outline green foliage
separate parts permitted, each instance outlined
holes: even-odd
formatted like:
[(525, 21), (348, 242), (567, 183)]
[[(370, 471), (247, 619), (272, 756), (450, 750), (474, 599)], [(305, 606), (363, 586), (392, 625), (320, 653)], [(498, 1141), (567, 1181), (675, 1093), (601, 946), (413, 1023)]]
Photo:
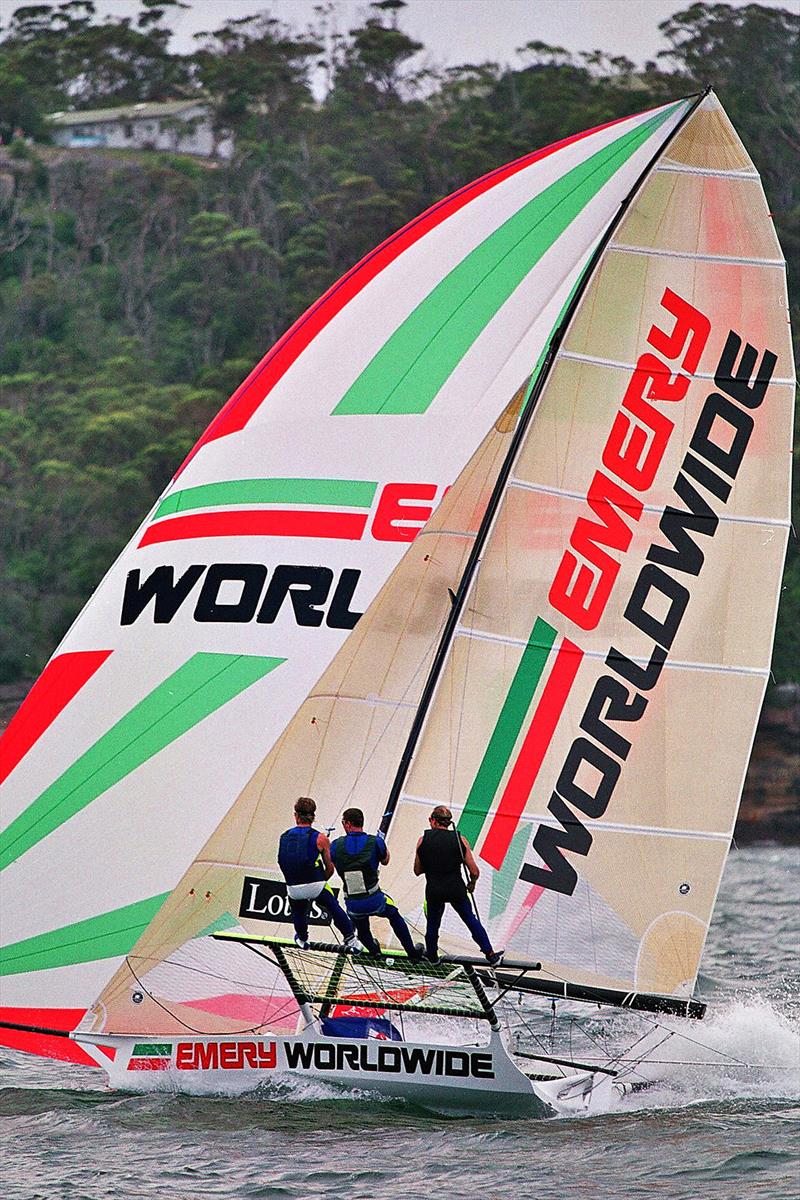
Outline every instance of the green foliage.
[[(713, 81), (764, 178), (788, 265), (796, 325), (800, 323), (799, 19), (786, 9), (695, 4), (675, 14), (663, 26), (671, 48), (661, 62), (637, 71), (628, 60), (598, 52), (578, 56), (533, 40), (523, 47), (518, 69), (471, 63), (435, 74), (417, 69), (419, 44), (401, 30), (403, 0), (379, 0), (346, 36), (326, 28), (323, 8), (315, 31), (297, 32), (264, 14), (226, 21), (189, 58), (170, 54), (165, 16), (174, 0), (144, 0), (138, 18), (99, 20), (84, 0), (18, 9), (0, 32), (0, 135), (6, 145), (0, 176), (0, 681), (33, 676), (206, 425), (264, 352), (318, 296), (377, 243), (442, 196), (501, 163), (574, 132), (675, 98)], [(218, 134), (235, 133), (236, 157), (216, 166), (176, 154), (47, 150), (46, 112), (193, 94), (204, 88)], [(800, 556), (791, 544), (773, 661), (776, 680), (800, 680)], [(321, 104), (314, 100), (309, 81), (321, 70), (329, 85)]]
[(798, 159), (800, 155), (800, 12), (751, 4), (733, 10), (728, 4), (695, 4), (671, 17), (660, 26), (673, 47), (662, 56), (677, 63), (688, 84), (697, 87), (712, 83), (760, 170), (772, 204), (779, 213), (798, 207)]

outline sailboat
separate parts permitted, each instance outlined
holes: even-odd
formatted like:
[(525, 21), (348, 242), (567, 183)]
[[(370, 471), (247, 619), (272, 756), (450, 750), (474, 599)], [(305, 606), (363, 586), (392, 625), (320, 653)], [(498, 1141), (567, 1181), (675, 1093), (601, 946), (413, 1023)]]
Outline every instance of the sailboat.
[[(468, 1110), (592, 1112), (643, 1081), (642, 1066), (663, 1035), (631, 1037), (640, 1048), (623, 1062), (524, 1049), (517, 1017), (530, 1006), (655, 1015), (693, 1024), (706, 1012), (694, 989), (766, 685), (788, 528), (794, 382), (784, 264), (756, 169), (711, 91), (576, 135), (491, 172), (424, 213), (362, 260), (286, 333), (212, 422), (56, 651), (2, 741), (0, 1043), (102, 1068), (117, 1089), (242, 1093), (297, 1079)], [(296, 947), (276, 851), (297, 795), (314, 796), (320, 826), (335, 831), (345, 808), (359, 806), (392, 850), (381, 881), (413, 927), (424, 927), (422, 887), (411, 871), (415, 843), (434, 805), (450, 806), (482, 869), (475, 899), (504, 963), (489, 969), (458, 921), (444, 922), (439, 963), (410, 961), (383, 929), (381, 958), (345, 951), (322, 911), (313, 911), (310, 947)]]

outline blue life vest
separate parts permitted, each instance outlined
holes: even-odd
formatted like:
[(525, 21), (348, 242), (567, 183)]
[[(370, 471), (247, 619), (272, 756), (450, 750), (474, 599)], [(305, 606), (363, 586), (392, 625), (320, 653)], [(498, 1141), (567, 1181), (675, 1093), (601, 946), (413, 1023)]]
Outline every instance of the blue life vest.
[(324, 865), (317, 846), (318, 831), (309, 826), (294, 826), (283, 833), (280, 838), (278, 852), (278, 864), (288, 885), (304, 884), (326, 879)]
[(384, 843), (383, 838), (360, 831), (336, 839), (331, 846), (331, 856), (337, 871), (343, 880), (346, 899), (373, 895), (379, 891), (378, 867), (383, 854)]

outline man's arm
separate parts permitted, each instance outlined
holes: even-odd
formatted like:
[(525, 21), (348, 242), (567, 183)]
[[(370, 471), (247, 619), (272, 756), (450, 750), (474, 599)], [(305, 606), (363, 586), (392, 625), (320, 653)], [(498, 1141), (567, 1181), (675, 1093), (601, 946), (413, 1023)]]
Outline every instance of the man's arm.
[(317, 839), (317, 848), (322, 857), (323, 861), (326, 879), (330, 879), (334, 872), (334, 865), (331, 857), (330, 848), (330, 841), (326, 834), (320, 833)]
[(467, 886), (469, 891), (473, 891), (480, 874), (480, 871), (475, 861), (471, 848), (465, 837), (461, 834), (461, 840), (464, 853), (464, 861), (470, 876), (470, 881)]
[(416, 877), (423, 874), (423, 870), (419, 854), (419, 849), (422, 843), (422, 837), (420, 837), (417, 842), (413, 867), (413, 871)]
[(388, 865), (390, 858), (390, 854), (382, 835), (378, 834), (376, 837), (376, 847), (379, 863), (383, 865)]

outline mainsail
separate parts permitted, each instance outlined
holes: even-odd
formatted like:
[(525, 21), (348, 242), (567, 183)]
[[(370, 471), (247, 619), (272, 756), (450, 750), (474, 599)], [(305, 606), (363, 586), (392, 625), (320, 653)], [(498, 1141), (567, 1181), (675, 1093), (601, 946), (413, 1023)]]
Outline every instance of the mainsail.
[[(482, 869), (478, 900), (495, 942), (542, 961), (546, 980), (680, 996), (690, 995), (728, 846), (767, 674), (787, 531), (793, 382), (784, 267), (757, 173), (714, 96), (709, 95), (693, 107), (655, 155), (558, 326), (545, 369), (523, 386), (448, 493), (99, 1000), (84, 1027), (96, 1032), (219, 1033), (291, 1023), (294, 1016), (279, 979), (240, 947), (213, 941), (209, 934), (228, 927), (269, 936), (287, 932), (274, 850), (296, 794), (314, 795), (322, 824), (334, 828), (344, 807), (359, 805), (373, 828), (383, 819), (393, 855), (383, 882), (405, 914), (422, 924), (422, 891), (409, 866), (430, 806), (446, 802), (475, 846)], [(444, 937), (450, 951), (469, 949), (464, 929), (452, 920)]]
[[(626, 991), (691, 995), (733, 827), (768, 671), (788, 527), (794, 383), (784, 265), (755, 169), (717, 101), (709, 95), (670, 144), (606, 247), (539, 396), (533, 422), (521, 441), (475, 571), (393, 820), (392, 838), (409, 844), (429, 803), (450, 802), (486, 869), (482, 900), (495, 938), (518, 954), (540, 957), (553, 979)], [(416, 899), (414, 889), (393, 865), (395, 897), (407, 909)]]

